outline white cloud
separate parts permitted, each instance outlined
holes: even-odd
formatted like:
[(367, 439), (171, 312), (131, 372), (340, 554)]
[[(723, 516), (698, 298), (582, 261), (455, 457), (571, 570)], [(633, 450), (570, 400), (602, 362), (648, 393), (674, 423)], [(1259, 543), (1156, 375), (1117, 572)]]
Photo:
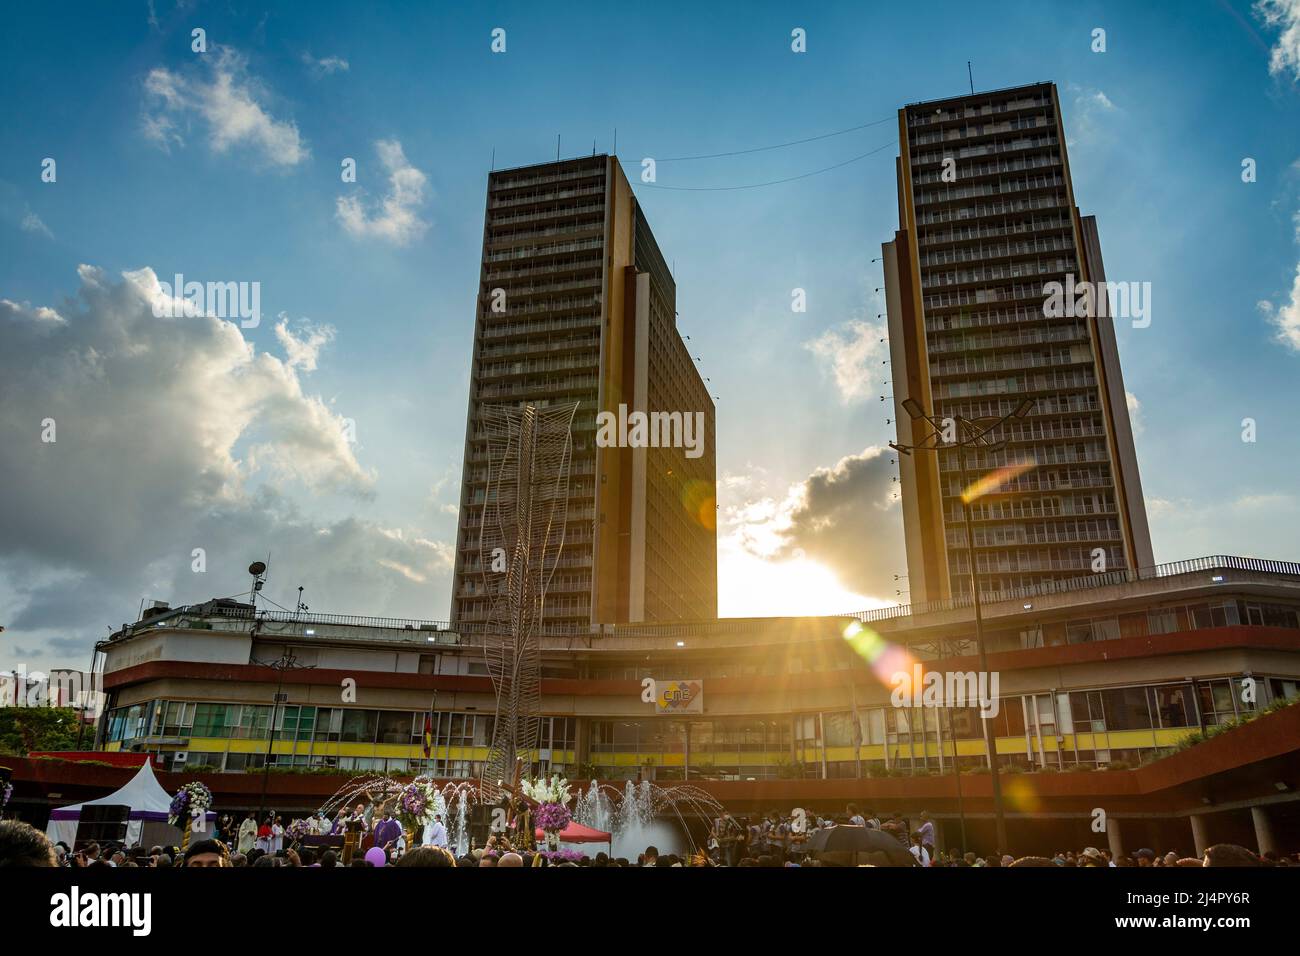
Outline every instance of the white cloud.
[(1244, 511), (1252, 511), (1266, 509), (1275, 514), (1280, 510), (1286, 510), (1292, 508), (1296, 502), (1294, 496), (1283, 493), (1265, 493), (1261, 494), (1249, 494), (1241, 495), (1231, 501), (1230, 506), (1233, 510)]
[(1069, 125), (1071, 135), (1067, 136), (1067, 145), (1086, 144), (1091, 143), (1101, 137), (1106, 128), (1104, 124), (1107, 116), (1120, 112), (1118, 108), (1103, 90), (1083, 87), (1070, 83), (1066, 89), (1074, 97), (1073, 101), (1074, 115)]
[(347, 72), (350, 68), (348, 61), (336, 56), (327, 56), (319, 59), (312, 56), (309, 51), (304, 51), (301, 55), (302, 62), (307, 66), (312, 73), (318, 76), (330, 75), (337, 72)]
[(1099, 109), (1108, 112), (1117, 109), (1104, 92), (1105, 91), (1097, 90), (1091, 93), (1089, 100), (1090, 104)]
[(883, 391), (875, 386), (881, 379), (882, 362), (888, 353), (887, 345), (881, 340), (887, 336), (884, 324), (873, 324), (861, 319), (852, 319), (838, 329), (831, 329), (805, 345), (831, 373), (842, 405), (877, 398)]
[(1130, 426), (1134, 436), (1140, 435), (1144, 429), (1144, 423), (1141, 416), (1141, 403), (1137, 396), (1131, 391), (1126, 391), (1125, 396), (1130, 419)]
[(1300, 264), (1298, 264), (1290, 293), (1289, 301), (1277, 308), (1271, 301), (1263, 300), (1257, 303), (1257, 307), (1274, 327), (1275, 333), (1275, 340), (1292, 351), (1300, 352)]
[[(357, 517), (334, 519), (302, 512), (296, 497), (316, 508), (320, 496), (337, 493), (368, 506), (378, 477), (358, 462), (336, 415), (316, 396), (305, 394), (300, 376), (325, 346), (319, 327), (308, 324), (276, 334), (288, 358), (254, 349), (234, 322), (203, 315), (155, 319), (151, 304), (158, 280), (148, 267), (116, 278), (93, 266), (81, 266), (79, 293), (53, 309), (0, 298), (0, 446), (6, 449), (0, 528), (0, 602), (11, 643), (0, 644), (0, 658), (14, 653), (15, 646), (36, 650), (47, 663), (82, 660), (105, 627), (133, 619), (142, 596), (162, 597), (180, 605), (247, 590), (247, 563), (272, 552), (271, 596), (286, 605), (300, 583), (313, 610), (445, 618), (439, 582), (447, 578), (454, 552), (419, 529), (388, 528)], [(195, 547), (206, 551), (207, 573), (191, 570)], [(42, 421), (55, 421), (56, 441), (42, 442)]]
[(1270, 55), (1269, 71), (1273, 75), (1286, 75), (1289, 71), (1294, 81), (1300, 81), (1300, 0), (1258, 0), (1253, 8), (1256, 15), (1268, 26), (1279, 28), (1280, 32)]
[(275, 166), (294, 166), (308, 157), (309, 151), (294, 122), (276, 119), (263, 104), (270, 97), (259, 81), (248, 73), (246, 58), (229, 47), (218, 47), (204, 57), (209, 74), (206, 78), (196, 70), (184, 74), (161, 67), (153, 68), (145, 78), (144, 87), (152, 112), (147, 107), (141, 121), (144, 135), (165, 150), (185, 144), (181, 130), (196, 120), (206, 124), (211, 148), (218, 153), (224, 153), (236, 146), (247, 147)]
[[(151, 268), (125, 274), (116, 283), (95, 267), (82, 266), (80, 296), (61, 313), (0, 302), (0, 335), (4, 342), (0, 366), (5, 412), (0, 424), (8, 433), (3, 444), (17, 448), (29, 442), (21, 422), (53, 416), (60, 425), (57, 447), (63, 456), (59, 474), (46, 474), (51, 457), (24, 456), (9, 470), (7, 492), (47, 495), (50, 508), (37, 508), (53, 526), (73, 519), (100, 528), (117, 520), (98, 494), (90, 494), (75, 507), (57, 503), (56, 488), (74, 479), (61, 469), (72, 468), (100, 479), (105, 474), (176, 476), (177, 482), (156, 498), (162, 508), (170, 494), (210, 505), (241, 500), (260, 460), (267, 465), (302, 478), (312, 489), (369, 493), (375, 477), (358, 463), (342, 433), (341, 422), (318, 397), (305, 395), (293, 363), (253, 349), (234, 322), (203, 315), (174, 319), (154, 318), (151, 295), (159, 283)], [(149, 510), (143, 499), (121, 510), (128, 514)], [(152, 480), (123, 485), (155, 493)], [(248, 454), (240, 456), (240, 444), (252, 445)]]
[(54, 309), (43, 306), (32, 309), (30, 302), (17, 303), (7, 299), (0, 298), (0, 319), (8, 319), (15, 322), (26, 320), (36, 324), (44, 324), (48, 327), (54, 324), (65, 323), (63, 317)]
[(289, 329), (288, 317), (282, 312), (274, 329), (275, 335), (285, 352), (290, 367), (312, 372), (316, 369), (320, 351), (335, 339), (336, 331), (331, 325), (316, 325), (304, 319), (297, 323), (301, 334), (297, 335)]
[(36, 213), (28, 211), (21, 222), (21, 228), (27, 232), (42, 235), (53, 240), (54, 236), (52, 232)]
[(417, 211), (427, 200), (427, 176), (408, 162), (400, 142), (393, 140), (380, 140), (374, 143), (380, 162), (388, 177), (389, 189), (382, 199), (376, 212), (368, 213), (359, 197), (351, 196), (337, 198), (336, 215), (347, 232), (355, 238), (376, 238), (402, 247), (422, 236), (428, 228), (428, 222), (420, 218)]
[(1162, 517), (1176, 514), (1193, 508), (1192, 502), (1188, 499), (1171, 500), (1163, 498), (1146, 496), (1145, 502), (1149, 517)]

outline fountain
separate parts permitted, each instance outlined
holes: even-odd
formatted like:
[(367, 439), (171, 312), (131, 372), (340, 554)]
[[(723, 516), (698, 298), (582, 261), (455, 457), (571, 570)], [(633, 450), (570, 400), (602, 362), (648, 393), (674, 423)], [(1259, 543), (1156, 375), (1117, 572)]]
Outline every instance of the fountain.
[[(470, 834), (468, 820), (470, 804), (481, 799), (478, 789), (473, 783), (449, 781), (440, 787), (431, 781), (434, 812), (441, 816), (447, 830), (449, 847), (460, 857), (470, 850)], [(396, 797), (407, 784), (392, 777), (381, 775), (366, 775), (352, 778), (321, 806), (320, 811), (332, 820), (339, 809), (360, 802), (368, 802), (367, 793), (377, 804)], [(426, 776), (415, 778), (429, 780)]]
[(575, 802), (574, 818), (584, 825), (612, 833), (612, 855), (633, 859), (649, 845), (655, 845), (661, 852), (694, 853), (698, 848), (691, 834), (689, 819), (701, 819), (710, 824), (722, 811), (722, 805), (702, 789), (688, 785), (661, 786), (645, 780), (638, 784), (628, 780), (621, 792), (610, 784), (602, 785), (592, 779), (587, 790), (579, 793)]
[[(722, 813), (722, 805), (704, 790), (690, 785), (663, 786), (647, 781), (627, 781), (622, 789), (592, 780), (586, 790), (577, 790), (572, 817), (581, 824), (612, 834), (611, 851), (614, 856), (634, 859), (650, 844), (666, 853), (694, 853), (699, 848), (691, 834), (691, 821), (710, 823)], [(469, 806), (483, 801), (483, 795), (475, 783), (447, 781), (440, 787), (432, 783), (435, 812), (441, 815), (447, 829), (449, 846), (459, 858), (470, 851)], [(407, 784), (386, 775), (365, 775), (352, 778), (320, 807), (331, 820), (340, 808), (367, 801), (366, 793), (378, 803), (395, 798)], [(600, 847), (580, 847), (585, 852), (596, 852)]]

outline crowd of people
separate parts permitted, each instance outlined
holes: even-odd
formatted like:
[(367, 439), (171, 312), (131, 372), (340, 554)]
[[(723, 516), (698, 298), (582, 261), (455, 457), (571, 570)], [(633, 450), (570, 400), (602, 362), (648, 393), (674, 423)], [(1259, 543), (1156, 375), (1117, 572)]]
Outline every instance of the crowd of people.
[[(599, 852), (590, 855), (571, 849), (541, 850), (526, 840), (515, 846), (506, 833), (490, 833), (483, 845), (458, 856), (449, 845), (442, 818), (434, 818), (410, 847), (390, 803), (370, 801), (340, 808), (331, 821), (323, 812), (288, 823), (276, 812), (260, 816), (250, 810), (242, 821), (227, 813), (218, 819), (214, 838), (194, 840), (185, 847), (87, 844), (74, 849), (61, 842), (52, 845), (43, 832), (17, 820), (0, 821), (0, 866), (109, 867), (299, 867), (320, 868), (351, 867), (400, 866), (469, 867), (783, 867), (855, 865), (941, 867), (1099, 867), (1300, 866), (1300, 855), (1258, 854), (1233, 844), (1216, 844), (1199, 856), (1183, 856), (1176, 848), (1160, 853), (1146, 847), (1114, 857), (1109, 849), (1090, 846), (1077, 850), (1060, 850), (1049, 856), (1019, 856), (1003, 851), (981, 854), (958, 847), (938, 847), (936, 824), (925, 811), (912, 821), (897, 813), (884, 815), (849, 804), (841, 815), (821, 816), (799, 809), (739, 819), (726, 810), (713, 821), (703, 846), (690, 854), (662, 854), (652, 845), (632, 859)], [(839, 826), (878, 831), (894, 842), (860, 852), (824, 851), (817, 835)], [(356, 833), (345, 854), (333, 838)]]
[(1090, 846), (1077, 850), (1058, 850), (1050, 856), (1020, 855), (999, 851), (982, 854), (958, 847), (938, 847), (936, 826), (929, 813), (922, 811), (914, 821), (898, 813), (880, 814), (850, 803), (841, 815), (817, 816), (797, 808), (787, 814), (774, 810), (760, 816), (741, 820), (726, 812), (714, 822), (707, 844), (710, 862), (719, 866), (781, 866), (824, 865), (832, 858), (835, 865), (895, 865), (876, 850), (855, 854), (820, 853), (814, 855), (809, 848), (817, 845), (817, 833), (839, 826), (859, 827), (889, 835), (911, 855), (915, 867), (1083, 867), (1300, 866), (1300, 853), (1285, 855), (1270, 851), (1262, 855), (1234, 844), (1211, 845), (1201, 856), (1186, 856), (1171, 848), (1162, 854), (1146, 847), (1114, 857), (1109, 849)]

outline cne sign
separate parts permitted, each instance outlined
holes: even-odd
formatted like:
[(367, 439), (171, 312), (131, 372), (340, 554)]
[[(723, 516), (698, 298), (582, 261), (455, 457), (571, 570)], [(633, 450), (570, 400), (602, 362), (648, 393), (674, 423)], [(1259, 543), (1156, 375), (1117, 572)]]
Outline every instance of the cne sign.
[(657, 681), (652, 678), (645, 678), (642, 683), (642, 700), (646, 702), (654, 702), (656, 714), (703, 714), (703, 682), (699, 680), (673, 680)]

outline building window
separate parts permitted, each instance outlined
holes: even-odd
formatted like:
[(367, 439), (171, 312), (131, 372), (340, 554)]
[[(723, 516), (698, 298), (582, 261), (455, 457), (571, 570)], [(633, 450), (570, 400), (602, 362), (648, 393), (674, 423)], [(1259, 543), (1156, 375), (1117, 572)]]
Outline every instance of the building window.
[[(340, 740), (346, 742), (355, 742), (372, 743), (376, 740), (377, 712), (368, 710), (352, 709), (344, 709), (342, 719), (342, 729)], [(357, 769), (376, 769), (371, 767)]]
[(1127, 730), (1150, 729), (1152, 725), (1145, 688), (1140, 687), (1107, 690), (1102, 692), (1106, 729), (1112, 731)]
[(198, 703), (195, 709), (191, 734), (196, 737), (228, 737), (233, 730), (232, 719), (238, 710), (236, 706), (211, 703)]
[(410, 744), (412, 721), (412, 713), (408, 711), (383, 711), (377, 713), (377, 725), (378, 729), (377, 742), (383, 744)]
[(1162, 609), (1155, 609), (1148, 612), (1148, 630), (1150, 635), (1157, 635), (1175, 632), (1179, 630), (1176, 611), (1170, 607)]
[(1162, 728), (1179, 728), (1197, 725), (1195, 708), (1193, 703), (1190, 684), (1173, 684), (1154, 687), (1150, 690), (1153, 698), (1152, 709)]

